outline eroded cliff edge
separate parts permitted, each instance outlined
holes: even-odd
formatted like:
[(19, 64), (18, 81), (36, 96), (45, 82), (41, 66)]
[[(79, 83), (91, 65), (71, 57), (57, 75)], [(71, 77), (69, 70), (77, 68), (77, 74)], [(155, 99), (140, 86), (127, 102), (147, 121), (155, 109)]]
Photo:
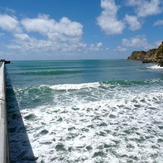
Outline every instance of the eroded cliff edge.
[(128, 57), (128, 60), (140, 60), (144, 63), (156, 63), (162, 67), (163, 67), (163, 40), (162, 42), (159, 46), (159, 47), (155, 49), (151, 49), (147, 51), (133, 51), (131, 55), (131, 56)]

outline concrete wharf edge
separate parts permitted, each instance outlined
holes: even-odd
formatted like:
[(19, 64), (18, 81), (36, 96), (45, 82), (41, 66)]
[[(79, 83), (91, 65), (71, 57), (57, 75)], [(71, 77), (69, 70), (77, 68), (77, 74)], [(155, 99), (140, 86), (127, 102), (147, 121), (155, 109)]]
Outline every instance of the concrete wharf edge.
[(9, 161), (9, 156), (8, 141), (7, 128), (7, 124), (6, 107), (6, 91), (5, 86), (6, 88), (5, 77), (5, 62), (0, 62), (0, 163), (8, 163)]

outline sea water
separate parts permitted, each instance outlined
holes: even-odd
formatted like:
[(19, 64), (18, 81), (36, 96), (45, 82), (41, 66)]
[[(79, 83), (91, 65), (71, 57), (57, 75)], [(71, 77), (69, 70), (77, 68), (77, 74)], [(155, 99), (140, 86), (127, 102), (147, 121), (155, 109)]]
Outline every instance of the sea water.
[(39, 157), (35, 162), (56, 163), (74, 163), (78, 162), (87, 163), (120, 163), (132, 162), (139, 163), (146, 162), (150, 163), (159, 162), (163, 162), (163, 69), (155, 65), (149, 64), (143, 64), (137, 61), (115, 60), (83, 60), (79, 61), (13, 61), (7, 68), (8, 75), (12, 85), (21, 114), (35, 157)]

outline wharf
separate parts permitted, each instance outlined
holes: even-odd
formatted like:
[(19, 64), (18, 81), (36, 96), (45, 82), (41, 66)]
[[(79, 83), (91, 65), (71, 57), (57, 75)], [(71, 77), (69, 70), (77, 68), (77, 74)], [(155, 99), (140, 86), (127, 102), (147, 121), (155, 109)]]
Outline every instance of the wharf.
[(0, 63), (0, 141), (1, 139), (0, 144), (0, 163), (8, 163), (9, 161), (8, 142), (7, 125), (6, 108), (6, 90), (5, 85), (6, 87), (5, 80), (5, 65), (6, 61), (5, 60), (1, 60)]
[(0, 60), (0, 163), (19, 162), (25, 162), (36, 163), (36, 161), (38, 157), (35, 157), (28, 137), (23, 121), (17, 101), (15, 95), (12, 85), (9, 81), (9, 77), (6, 73), (6, 69), (5, 64), (11, 63), (9, 62), (11, 61)]

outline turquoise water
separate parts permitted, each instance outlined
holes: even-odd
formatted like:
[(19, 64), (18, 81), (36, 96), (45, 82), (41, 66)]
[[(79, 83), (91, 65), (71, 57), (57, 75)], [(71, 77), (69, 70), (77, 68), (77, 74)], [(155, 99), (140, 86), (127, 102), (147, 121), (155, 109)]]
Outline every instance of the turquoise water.
[(11, 81), (25, 126), (35, 155), (38, 158), (36, 162), (86, 162), (150, 162), (163, 162), (163, 90), (163, 70), (155, 65), (138, 62), (122, 60), (84, 60), (80, 61), (14, 61), (6, 67)]

